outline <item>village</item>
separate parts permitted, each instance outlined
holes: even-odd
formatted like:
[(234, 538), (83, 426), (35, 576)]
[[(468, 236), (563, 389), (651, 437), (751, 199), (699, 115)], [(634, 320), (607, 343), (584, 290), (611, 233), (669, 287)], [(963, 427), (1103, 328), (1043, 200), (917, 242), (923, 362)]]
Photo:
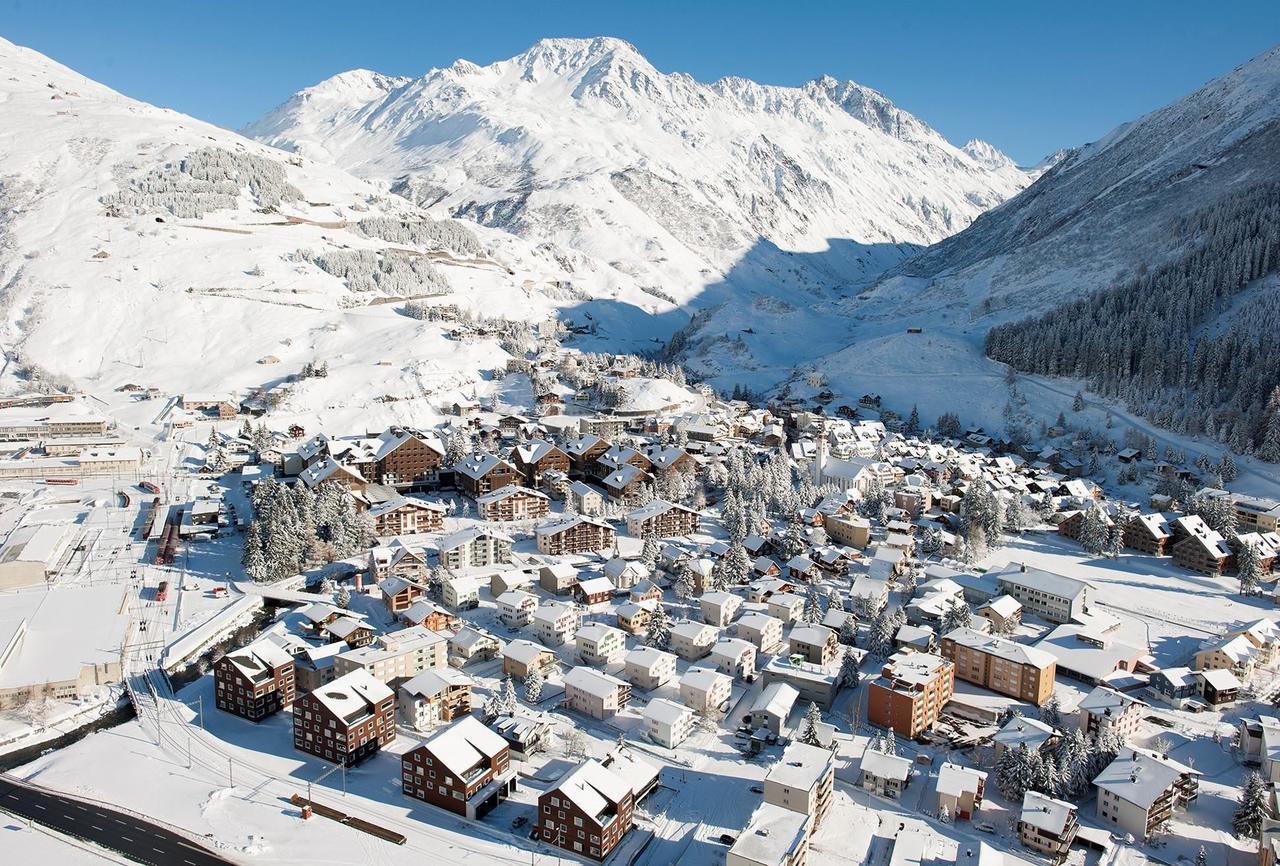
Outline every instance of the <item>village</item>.
[[(145, 447), (80, 401), (0, 408), (0, 437), (14, 444), (0, 472), (14, 484), (104, 487), (118, 536), (97, 577), (76, 590), (109, 593), (117, 650), (57, 684), (32, 659), (50, 637), (16, 614), (0, 660), (0, 698), (19, 716), (38, 704), (129, 696), (157, 748), (238, 786), (289, 790), (292, 816), (409, 848), (446, 827), (452, 839), (600, 861), (754, 864), (972, 862), (1108, 862), (1130, 855), (1171, 863), (1273, 863), (1280, 818), (1274, 783), (1280, 776), (1280, 630), (1269, 591), (1279, 545), (1280, 502), (1229, 492), (1231, 467), (1142, 446), (1083, 451), (1065, 424), (1046, 443), (1017, 445), (944, 417), (933, 428), (880, 407), (877, 396), (831, 410), (821, 396), (758, 405), (687, 384), (678, 370), (627, 356), (592, 356), (545, 345), (508, 364), (501, 393), (532, 396), (523, 410), (493, 397), (454, 396), (430, 425), (372, 431), (272, 429), (253, 403), (221, 395), (177, 395), (165, 406), (163, 436)], [(51, 524), (20, 518), (0, 554), (0, 584), (29, 605), (72, 590), (66, 578), (89, 516)], [(56, 751), (29, 765), (56, 775)]]

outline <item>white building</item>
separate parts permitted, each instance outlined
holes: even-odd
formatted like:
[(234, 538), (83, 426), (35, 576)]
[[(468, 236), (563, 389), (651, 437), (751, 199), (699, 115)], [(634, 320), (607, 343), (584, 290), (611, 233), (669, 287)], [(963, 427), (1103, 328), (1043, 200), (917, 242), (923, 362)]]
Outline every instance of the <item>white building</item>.
[(651, 741), (670, 749), (674, 749), (687, 738), (694, 728), (696, 717), (694, 712), (682, 704), (663, 698), (657, 698), (649, 702), (642, 715), (644, 722), (644, 733)]

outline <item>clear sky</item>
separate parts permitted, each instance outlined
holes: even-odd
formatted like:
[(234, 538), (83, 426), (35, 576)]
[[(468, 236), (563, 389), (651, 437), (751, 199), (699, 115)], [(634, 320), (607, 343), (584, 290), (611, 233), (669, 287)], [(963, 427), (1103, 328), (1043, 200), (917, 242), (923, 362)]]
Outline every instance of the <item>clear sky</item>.
[(1034, 2), (899, 0), (895, 2), (779, 2), (696, 0), (633, 3), (482, 0), (478, 2), (333, 2), (92, 0), (0, 0), (0, 36), (33, 48), (131, 96), (235, 129), (265, 112), (296, 91), (340, 71), (362, 66), (393, 75), (417, 75), (461, 57), (482, 64), (516, 55), (540, 37), (612, 35), (631, 41), (661, 71), (684, 71), (703, 81), (736, 74), (767, 83), (796, 85), (824, 73), (875, 87), (959, 144), (972, 137), (987, 139), (1024, 164), (1059, 148), (1094, 140), (1113, 127), (1177, 97), (1280, 42), (1280, 4), (1275, 0), (1229, 0), (1213, 3), (1137, 0)]

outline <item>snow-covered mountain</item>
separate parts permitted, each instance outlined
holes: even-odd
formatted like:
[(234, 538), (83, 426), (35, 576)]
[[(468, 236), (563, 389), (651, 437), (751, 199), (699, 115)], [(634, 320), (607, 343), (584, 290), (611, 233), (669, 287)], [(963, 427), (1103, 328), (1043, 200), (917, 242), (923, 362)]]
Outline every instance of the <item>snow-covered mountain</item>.
[[(461, 343), (444, 338), (445, 325), (406, 318), (390, 300), (427, 294), (476, 314), (534, 321), (597, 302), (600, 339), (630, 345), (659, 335), (644, 319), (658, 301), (612, 267), (551, 243), (534, 246), (500, 230), (432, 218), (416, 205), (332, 166), (271, 148), (195, 119), (125, 97), (31, 50), (0, 39), (0, 339), (6, 358), (0, 376), (11, 388), (19, 371), (65, 376), (100, 392), (131, 383), (174, 391), (238, 392), (279, 382), (313, 359), (328, 359), (330, 376), (298, 383), (283, 410), (306, 414), (344, 412), (359, 420), (419, 411), (451, 392), (475, 394), (483, 374), (506, 358), (494, 341)], [(609, 329), (613, 309), (634, 311), (625, 328)]]
[(391, 78), (364, 69), (343, 73), (299, 93), (243, 131), (253, 138), (376, 180), (437, 212), (509, 230), (532, 242), (555, 242), (603, 262), (679, 302), (707, 306), (706, 287), (723, 283), (748, 293), (781, 281), (799, 290), (838, 288), (865, 280), (915, 246), (933, 243), (969, 225), (978, 215), (1024, 188), (1032, 179), (992, 146), (975, 141), (962, 150), (875, 90), (825, 77), (798, 87), (767, 86), (736, 77), (703, 84), (684, 74), (658, 72), (632, 45), (617, 39), (546, 39), (514, 58), (483, 67), (463, 60), (416, 78)]

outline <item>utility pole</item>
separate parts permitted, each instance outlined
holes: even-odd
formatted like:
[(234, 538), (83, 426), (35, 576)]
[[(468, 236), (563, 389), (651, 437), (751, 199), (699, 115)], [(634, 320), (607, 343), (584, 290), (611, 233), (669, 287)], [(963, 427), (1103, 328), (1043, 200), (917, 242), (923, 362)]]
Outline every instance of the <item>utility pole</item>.
[(233, 766), (233, 762), (231, 758), (228, 758), (229, 780), (229, 787), (234, 789)]

